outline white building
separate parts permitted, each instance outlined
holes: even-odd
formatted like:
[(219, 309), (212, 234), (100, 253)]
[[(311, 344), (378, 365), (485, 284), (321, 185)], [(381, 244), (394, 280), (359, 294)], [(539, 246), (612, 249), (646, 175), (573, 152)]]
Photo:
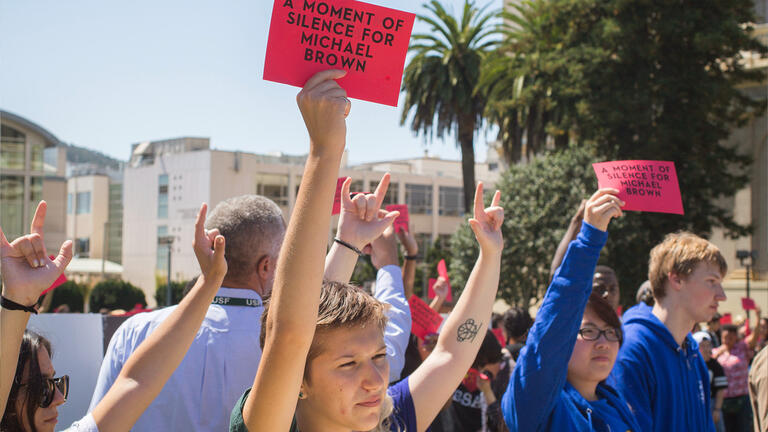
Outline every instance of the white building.
[[(210, 208), (228, 198), (244, 194), (259, 194), (269, 197), (281, 207), (287, 220), (294, 204), (303, 170), (305, 156), (265, 155), (227, 151), (210, 150), (208, 138), (179, 138), (170, 140), (140, 143), (133, 146), (132, 157), (124, 172), (123, 201), (123, 278), (144, 289), (149, 303), (154, 303), (154, 292), (158, 283), (162, 284), (166, 278), (169, 246), (157, 240), (171, 236), (171, 271), (173, 281), (185, 281), (200, 273), (192, 248), (195, 217), (202, 201), (208, 203)], [(442, 160), (425, 156), (421, 158), (348, 166), (344, 163), (340, 175), (353, 177), (352, 191), (372, 191), (385, 171), (392, 172), (391, 186), (384, 203), (409, 203), (412, 229), (424, 252), (429, 243), (441, 236), (450, 236), (464, 219), (460, 162)], [(500, 172), (488, 170), (488, 164), (476, 164), (477, 179), (494, 184)]]

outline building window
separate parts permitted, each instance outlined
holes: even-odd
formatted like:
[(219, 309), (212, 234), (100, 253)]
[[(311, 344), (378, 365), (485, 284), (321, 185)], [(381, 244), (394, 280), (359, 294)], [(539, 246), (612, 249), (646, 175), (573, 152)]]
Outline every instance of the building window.
[(28, 216), (30, 218), (29, 223), (33, 217), (38, 204), (43, 198), (43, 177), (30, 177), (30, 200), (28, 204)]
[(89, 214), (91, 211), (91, 192), (89, 191), (87, 192), (78, 192), (76, 196), (76, 214)]
[(406, 184), (405, 196), (406, 204), (408, 205), (410, 214), (432, 214), (432, 185), (426, 185)]
[(24, 178), (21, 176), (6, 176), (4, 175), (0, 177), (0, 215), (0, 219), (5, 234), (9, 241), (13, 241), (16, 238), (25, 234), (23, 215), (24, 195)]
[(431, 248), (432, 244), (431, 235), (427, 233), (415, 233), (414, 237), (418, 245), (419, 251), (424, 251), (420, 253), (425, 257), (427, 253)]
[(444, 216), (464, 216), (463, 202), (464, 198), (462, 187), (455, 187), (439, 186), (439, 215)]
[(280, 206), (288, 206), (288, 186), (289, 178), (287, 175), (271, 174), (261, 174), (257, 176), (257, 194), (261, 195), (270, 199)]
[(352, 193), (359, 192), (364, 193), (369, 192), (371, 191), (365, 190), (365, 184), (363, 180), (355, 180), (357, 181), (352, 181), (350, 185), (350, 192)]
[(73, 212), (73, 195), (72, 193), (68, 193), (67, 196), (67, 214), (72, 214)]
[(0, 128), (0, 169), (8, 169), (25, 170), (25, 146), (26, 138), (25, 134), (7, 125), (2, 125)]
[(31, 145), (30, 153), (30, 167), (31, 171), (43, 171), (44, 169), (43, 159), (44, 153), (44, 146), (39, 144)]
[(168, 175), (163, 174), (158, 177), (158, 210), (157, 217), (160, 219), (168, 219)]
[[(387, 192), (382, 202), (382, 206), (394, 204), (398, 204), (397, 200), (398, 194), (398, 183), (390, 183), (388, 187)], [(371, 192), (374, 192), (378, 186), (379, 182), (376, 182), (371, 184)]]
[(167, 243), (168, 233), (168, 228), (165, 224), (157, 227), (157, 243), (156, 266), (156, 270), (167, 273), (168, 269), (168, 257), (171, 245)]
[(90, 238), (86, 237), (82, 238), (77, 238), (75, 242), (75, 254), (80, 258), (88, 258), (90, 253)]

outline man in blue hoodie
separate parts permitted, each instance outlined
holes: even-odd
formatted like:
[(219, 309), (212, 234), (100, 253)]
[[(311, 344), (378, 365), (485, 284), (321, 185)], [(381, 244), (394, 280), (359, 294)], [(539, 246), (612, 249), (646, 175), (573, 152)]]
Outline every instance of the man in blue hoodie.
[(649, 277), (656, 302), (653, 307), (641, 303), (628, 310), (623, 318), (625, 339), (610, 378), (610, 383), (624, 395), (643, 431), (715, 431), (711, 413), (710, 388), (707, 368), (690, 333), (695, 323), (708, 321), (717, 311), (718, 303), (726, 299), (721, 283), (727, 271), (727, 264), (718, 248), (708, 241), (690, 233), (670, 234), (650, 252)]

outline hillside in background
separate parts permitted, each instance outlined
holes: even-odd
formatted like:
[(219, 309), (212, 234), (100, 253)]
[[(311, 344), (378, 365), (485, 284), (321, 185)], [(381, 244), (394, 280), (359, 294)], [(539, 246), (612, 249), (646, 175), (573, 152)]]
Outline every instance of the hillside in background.
[(67, 157), (67, 162), (73, 164), (92, 164), (117, 170), (122, 162), (118, 160), (98, 151), (70, 144), (65, 144)]

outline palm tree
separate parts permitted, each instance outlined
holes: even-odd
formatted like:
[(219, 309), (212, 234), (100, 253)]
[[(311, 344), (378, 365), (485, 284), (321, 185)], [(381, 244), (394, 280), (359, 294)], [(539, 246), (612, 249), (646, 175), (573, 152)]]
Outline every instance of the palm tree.
[(414, 54), (405, 69), (402, 88), (406, 93), (405, 104), (400, 123), (405, 123), (413, 110), (410, 128), (416, 133), (424, 133), (430, 140), (435, 134), (441, 139), (446, 131), (455, 131), (462, 156), (462, 168), (465, 212), (471, 211), (475, 179), (474, 134), (481, 125), (486, 101), (482, 94), (476, 91), (482, 62), (498, 41), (493, 35), (498, 31), (496, 27), (487, 23), (498, 13), (485, 13), (486, 6), (478, 9), (473, 1), (465, 0), (462, 14), (459, 20), (450, 15), (439, 1), (431, 0), (425, 7), (433, 16), (417, 15), (418, 19), (431, 26), (431, 33), (413, 35), (414, 44), (408, 50)]

